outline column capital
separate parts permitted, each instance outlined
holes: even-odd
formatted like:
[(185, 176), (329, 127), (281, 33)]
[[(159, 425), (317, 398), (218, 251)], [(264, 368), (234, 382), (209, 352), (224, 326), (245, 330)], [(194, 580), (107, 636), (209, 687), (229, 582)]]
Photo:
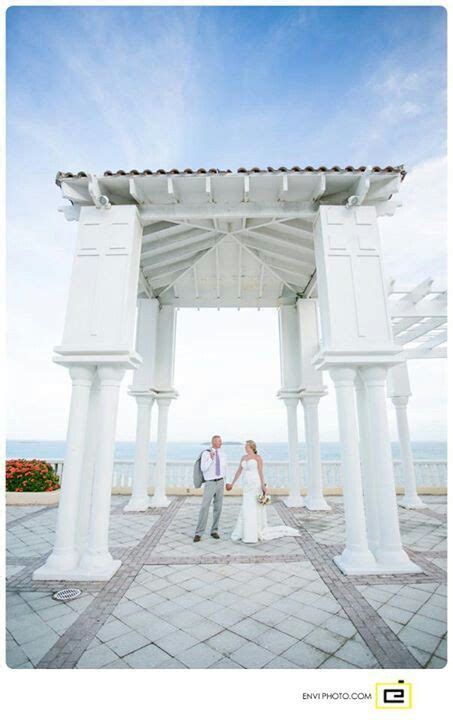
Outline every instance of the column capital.
[(395, 407), (405, 407), (408, 405), (409, 399), (409, 395), (405, 395), (407, 396), (393, 396), (391, 399)]
[(155, 399), (155, 395), (153, 394), (145, 394), (143, 395), (135, 395), (135, 399), (138, 407), (151, 407), (153, 404)]
[(156, 400), (158, 404), (159, 408), (162, 407), (169, 407), (172, 401), (178, 397), (178, 394), (175, 390), (174, 392), (156, 393)]
[(372, 385), (382, 385), (386, 383), (388, 371), (387, 367), (380, 365), (372, 365), (372, 366), (360, 368), (360, 374), (364, 382), (367, 386)]
[(101, 386), (116, 386), (120, 385), (125, 373), (125, 368), (120, 366), (110, 365), (102, 365), (98, 367), (98, 375)]
[(355, 381), (357, 373), (357, 368), (353, 366), (350, 367), (340, 366), (329, 368), (329, 372), (333, 382), (337, 386), (345, 385), (346, 386), (353, 385)]
[(300, 393), (300, 399), (303, 405), (313, 404), (318, 404), (321, 398), (328, 394), (327, 388), (325, 387), (321, 389), (311, 390), (310, 389), (304, 390)]
[(95, 376), (96, 367), (92, 365), (71, 365), (68, 369), (73, 385), (78, 385), (91, 386), (91, 385)]
[(147, 402), (152, 401), (156, 398), (157, 394), (154, 390), (134, 390), (131, 386), (128, 390), (128, 394), (136, 399), (137, 403), (142, 399)]
[(297, 406), (300, 398), (300, 391), (281, 390), (277, 393), (277, 397), (281, 400), (283, 400), (287, 407)]

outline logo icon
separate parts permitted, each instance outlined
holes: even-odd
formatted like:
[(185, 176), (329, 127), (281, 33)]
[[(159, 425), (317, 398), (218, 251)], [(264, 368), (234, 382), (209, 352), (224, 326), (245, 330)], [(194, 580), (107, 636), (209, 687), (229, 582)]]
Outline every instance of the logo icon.
[(375, 709), (412, 709), (412, 684), (399, 679), (398, 681), (385, 683), (381, 682), (375, 684)]

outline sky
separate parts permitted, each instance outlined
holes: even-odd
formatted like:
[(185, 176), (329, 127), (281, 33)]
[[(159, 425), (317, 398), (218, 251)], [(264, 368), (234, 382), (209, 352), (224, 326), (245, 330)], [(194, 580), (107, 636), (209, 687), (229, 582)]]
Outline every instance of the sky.
[[(52, 349), (61, 339), (77, 227), (56, 211), (64, 202), (54, 180), (57, 171), (91, 171), (199, 167), (235, 168), (256, 166), (404, 164), (408, 172), (399, 194), (403, 204), (394, 217), (380, 219), (386, 273), (404, 290), (430, 275), (439, 289), (446, 289), (446, 11), (440, 7), (13, 7), (7, 11), (7, 163), (8, 437), (12, 439), (65, 439), (70, 397), (68, 371), (52, 362)], [(198, 442), (216, 432), (231, 440), (253, 437), (261, 442), (286, 440), (285, 408), (275, 397), (280, 385), (276, 310), (179, 310), (175, 385), (180, 394), (170, 411), (169, 440)], [(443, 440), (446, 436), (446, 361), (412, 361), (410, 368), (413, 395), (410, 405), (410, 423), (414, 440)], [(117, 439), (135, 439), (135, 402), (127, 394), (128, 372), (121, 391)], [(338, 438), (333, 391), (326, 377), (330, 392), (320, 405), (321, 437), (328, 442)], [(216, 344), (208, 355), (204, 350), (206, 325), (215, 330)], [(397, 439), (394, 418), (390, 411), (392, 438)]]

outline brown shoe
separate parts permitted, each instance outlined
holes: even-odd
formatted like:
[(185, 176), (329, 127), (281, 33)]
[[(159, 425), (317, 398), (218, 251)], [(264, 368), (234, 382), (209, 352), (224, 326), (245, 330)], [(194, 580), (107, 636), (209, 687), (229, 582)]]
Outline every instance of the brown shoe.
[(193, 539), (193, 542), (199, 542), (201, 540), (201, 536), (199, 535), (195, 535)]
[(220, 534), (219, 536), (218, 532), (215, 531), (211, 533), (211, 537), (215, 538), (216, 539), (220, 539)]

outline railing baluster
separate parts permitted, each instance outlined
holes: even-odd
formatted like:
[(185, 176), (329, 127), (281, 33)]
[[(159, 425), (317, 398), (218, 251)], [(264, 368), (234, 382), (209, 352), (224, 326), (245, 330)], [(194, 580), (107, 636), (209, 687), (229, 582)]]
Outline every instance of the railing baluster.
[[(414, 460), (415, 475), (417, 487), (440, 488), (446, 488), (447, 482), (447, 462), (443, 460), (422, 460)], [(179, 461), (168, 461), (166, 483), (167, 487), (186, 489), (192, 489), (192, 472), (193, 464), (191, 460)], [(270, 489), (286, 489), (288, 485), (288, 463), (283, 461), (268, 461), (265, 466), (266, 479)], [(112, 482), (112, 488), (117, 489), (132, 488), (134, 473), (134, 462), (121, 460), (114, 463)], [(322, 469), (323, 485), (326, 490), (342, 487), (342, 469), (341, 462), (337, 460), (322, 461)], [(62, 483), (64, 472), (64, 460), (52, 458), (46, 461), (54, 467)], [(401, 460), (394, 460), (395, 484), (399, 486), (404, 485)], [(301, 485), (307, 487), (307, 469), (305, 460), (299, 462)], [(149, 485), (153, 485), (155, 462), (150, 460), (149, 467)]]

